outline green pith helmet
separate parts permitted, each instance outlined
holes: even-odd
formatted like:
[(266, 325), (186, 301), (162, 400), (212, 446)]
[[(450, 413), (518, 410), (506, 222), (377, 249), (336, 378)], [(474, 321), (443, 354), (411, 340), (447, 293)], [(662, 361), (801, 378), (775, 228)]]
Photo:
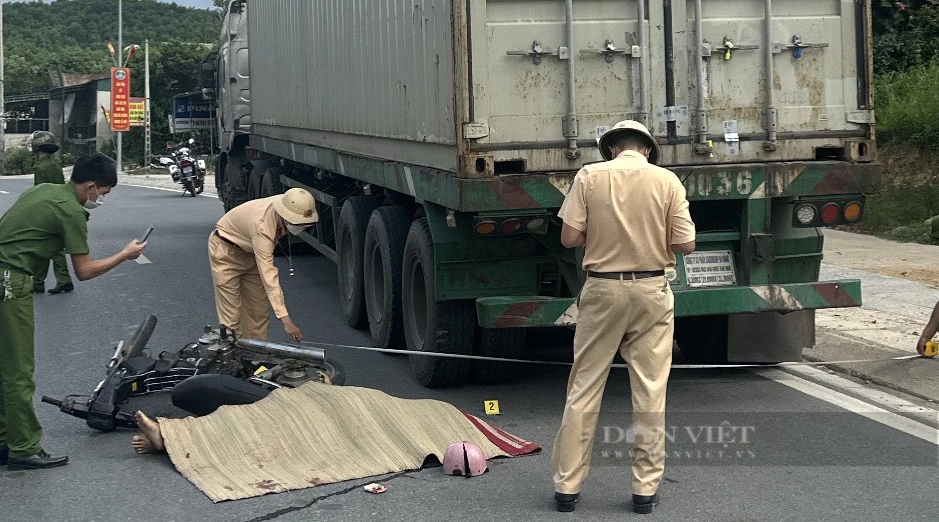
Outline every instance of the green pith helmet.
[(59, 147), (56, 143), (56, 139), (55, 135), (47, 131), (36, 131), (30, 136), (29, 143), (30, 149), (35, 152), (44, 152), (49, 154), (53, 154), (59, 150)]

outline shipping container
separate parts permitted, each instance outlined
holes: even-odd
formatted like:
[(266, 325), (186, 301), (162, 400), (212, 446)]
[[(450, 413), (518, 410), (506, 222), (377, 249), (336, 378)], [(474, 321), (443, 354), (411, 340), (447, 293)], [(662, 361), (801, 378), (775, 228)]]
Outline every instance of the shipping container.
[[(321, 222), (302, 239), (338, 263), (342, 306), (351, 325), (368, 325), (377, 345), (459, 353), (515, 355), (528, 327), (576, 325), (576, 297), (583, 280), (576, 252), (560, 247), (557, 211), (578, 168), (600, 160), (597, 137), (619, 120), (635, 119), (648, 125), (663, 149), (662, 164), (673, 170), (685, 185), (698, 231), (698, 252), (680, 258), (670, 274), (676, 301), (678, 343), (688, 359), (772, 362), (799, 359), (803, 347), (814, 343), (814, 309), (860, 305), (859, 281), (818, 282), (823, 239), (821, 227), (857, 222), (863, 216), (864, 196), (878, 189), (881, 169), (875, 160), (870, 1), (736, 0), (717, 1), (627, 0), (236, 0), (229, 4), (222, 36), (216, 93), (222, 142), (217, 183), (226, 208), (297, 185), (310, 189), (321, 206)], [(471, 374), (481, 381), (507, 377), (492, 364), (414, 357), (415, 374), (425, 385), (455, 384)], [(724, 276), (702, 280), (688, 267), (709, 263)]]

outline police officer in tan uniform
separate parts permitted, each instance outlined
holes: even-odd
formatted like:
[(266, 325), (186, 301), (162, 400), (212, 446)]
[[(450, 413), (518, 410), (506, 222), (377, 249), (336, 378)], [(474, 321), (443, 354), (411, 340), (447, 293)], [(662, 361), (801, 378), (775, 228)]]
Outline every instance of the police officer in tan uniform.
[(208, 244), (210, 263), (215, 290), (215, 301), (219, 322), (230, 328), (241, 337), (255, 339), (268, 339), (269, 307), (273, 308), (276, 317), (281, 320), (285, 331), (292, 340), (302, 340), (302, 332), (289, 316), (280, 284), (278, 271), (273, 261), (274, 251), (279, 240), (289, 233), (298, 234), (318, 220), (314, 199), (308, 191), (293, 187), (283, 194), (246, 202), (228, 212), (217, 222), (216, 229), (210, 236)]
[(670, 371), (674, 328), (674, 299), (663, 270), (675, 264), (674, 252), (689, 254), (695, 249), (695, 231), (683, 185), (673, 172), (656, 166), (660, 153), (657, 143), (643, 124), (629, 120), (620, 122), (601, 137), (599, 145), (606, 162), (589, 165), (579, 171), (558, 214), (564, 223), (560, 242), (567, 248), (585, 246), (583, 266), (588, 276), (578, 299), (579, 313), (574, 343), (574, 361), (569, 380), (562, 424), (555, 441), (552, 462), (557, 510), (573, 511), (588, 471), (603, 393), (614, 356), (618, 350), (629, 366), (634, 428), (634, 432), (652, 436), (635, 438), (632, 468), (632, 496), (635, 513), (651, 513), (658, 500), (657, 490), (664, 471), (664, 432), (666, 385)]

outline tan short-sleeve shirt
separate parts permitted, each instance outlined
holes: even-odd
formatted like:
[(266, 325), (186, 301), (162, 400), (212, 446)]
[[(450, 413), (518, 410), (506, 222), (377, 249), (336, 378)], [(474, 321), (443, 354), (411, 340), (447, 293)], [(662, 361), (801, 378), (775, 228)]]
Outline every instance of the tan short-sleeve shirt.
[(695, 227), (691, 219), (685, 188), (673, 172), (649, 163), (640, 152), (626, 151), (610, 161), (585, 166), (577, 174), (559, 212), (559, 217), (569, 226), (586, 233), (586, 241), (583, 268), (594, 272), (624, 272), (660, 270), (675, 264), (675, 258), (670, 245), (687, 243), (695, 240)]
[(278, 270), (274, 264), (274, 250), (278, 240), (287, 232), (281, 225), (281, 221), (273, 206), (274, 201), (281, 196), (271, 197), (251, 200), (236, 207), (224, 215), (217, 223), (216, 227), (222, 237), (236, 243), (244, 252), (253, 253), (269, 301), (276, 317), (280, 319), (288, 315), (282, 290), (280, 286)]

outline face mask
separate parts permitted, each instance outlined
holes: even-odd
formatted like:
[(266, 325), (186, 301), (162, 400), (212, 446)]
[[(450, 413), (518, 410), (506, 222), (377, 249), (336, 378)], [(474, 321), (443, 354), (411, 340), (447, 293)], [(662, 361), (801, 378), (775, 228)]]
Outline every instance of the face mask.
[(286, 227), (289, 233), (294, 235), (298, 235), (302, 232), (308, 228), (308, 225), (298, 225), (287, 223)]
[(104, 202), (104, 198), (98, 192), (97, 186), (95, 190), (97, 194), (95, 200), (91, 200), (90, 198), (83, 204), (84, 208), (91, 210), (95, 209), (101, 206)]

